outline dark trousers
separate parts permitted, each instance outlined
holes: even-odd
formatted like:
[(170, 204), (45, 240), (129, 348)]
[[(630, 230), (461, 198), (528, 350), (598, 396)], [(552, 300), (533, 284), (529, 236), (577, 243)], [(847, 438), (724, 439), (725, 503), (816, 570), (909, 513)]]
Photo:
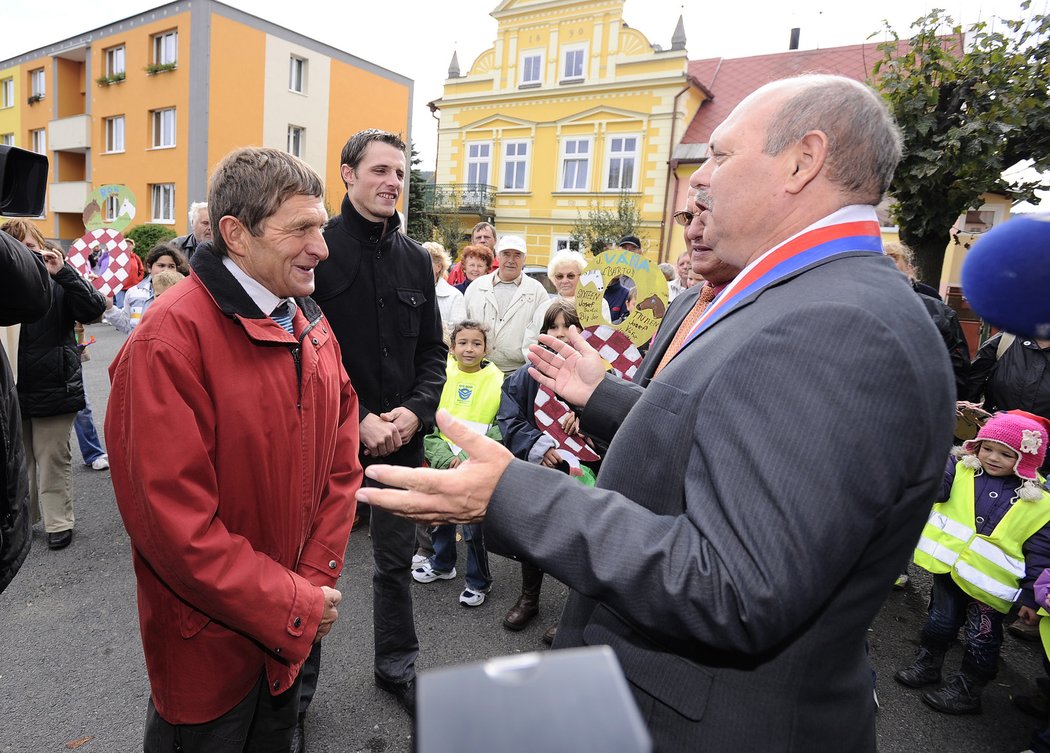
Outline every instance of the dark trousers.
[(984, 684), (990, 681), (997, 675), (1000, 649), (1003, 641), (1003, 621), (1005, 616), (993, 608), (974, 599), (957, 586), (949, 574), (934, 575), (928, 619), (922, 630), (921, 644), (925, 647), (940, 652), (946, 651), (958, 633), (960, 628), (965, 626), (966, 643), (961, 670)]
[(171, 725), (159, 715), (151, 699), (148, 704), (143, 747), (144, 753), (285, 753), (289, 750), (296, 722), (300, 679), (279, 696), (270, 696), (265, 670), (252, 691), (231, 710), (212, 721), (200, 724)]

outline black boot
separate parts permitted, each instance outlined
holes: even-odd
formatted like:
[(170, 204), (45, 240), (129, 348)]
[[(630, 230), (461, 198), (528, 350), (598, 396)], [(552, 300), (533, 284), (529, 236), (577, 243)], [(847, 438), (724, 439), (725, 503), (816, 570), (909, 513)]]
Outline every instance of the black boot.
[(959, 715), (966, 714), (976, 714), (981, 712), (981, 694), (985, 685), (974, 677), (963, 672), (960, 672), (949, 676), (942, 687), (937, 690), (925, 690), (921, 695), (922, 700), (933, 709), (942, 713)]
[(920, 647), (917, 653), (916, 658), (912, 665), (897, 671), (894, 676), (897, 681), (909, 687), (917, 688), (941, 682), (941, 669), (945, 655), (945, 651), (935, 651), (925, 647)]
[(522, 592), (518, 600), (505, 615), (503, 622), (505, 628), (515, 631), (523, 630), (531, 620), (536, 617), (539, 611), (538, 605), (543, 576), (543, 571), (526, 562), (522, 562)]

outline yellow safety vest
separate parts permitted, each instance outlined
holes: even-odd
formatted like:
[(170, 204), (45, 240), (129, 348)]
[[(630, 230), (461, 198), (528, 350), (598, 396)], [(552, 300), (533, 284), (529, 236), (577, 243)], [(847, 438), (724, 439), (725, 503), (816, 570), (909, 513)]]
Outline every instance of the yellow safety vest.
[(1026, 573), (1022, 548), (1024, 542), (1050, 521), (1050, 494), (1044, 492), (1042, 499), (1035, 501), (1020, 501), (1014, 502), (990, 535), (977, 534), (975, 528), (974, 470), (959, 463), (949, 499), (934, 505), (915, 551), (914, 563), (934, 574), (948, 573), (964, 592), (1003, 613), (1007, 613), (1020, 594), (1019, 583)]
[[(450, 356), (446, 371), (446, 382), (442, 391), (438, 407), (446, 409), (451, 415), (478, 433), (485, 434), (496, 419), (500, 404), (504, 377), (503, 373), (494, 363), (486, 362), (483, 368), (477, 372), (467, 373), (460, 370), (457, 362)], [(457, 455), (462, 450), (441, 433), (441, 438), (449, 444)]]

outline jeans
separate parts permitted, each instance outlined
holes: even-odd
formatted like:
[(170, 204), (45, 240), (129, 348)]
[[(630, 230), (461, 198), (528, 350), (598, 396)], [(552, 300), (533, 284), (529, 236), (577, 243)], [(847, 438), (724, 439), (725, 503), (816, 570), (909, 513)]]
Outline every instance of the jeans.
[(993, 608), (974, 599), (959, 588), (948, 574), (934, 575), (928, 619), (922, 631), (921, 646), (940, 652), (946, 651), (961, 627), (965, 628), (966, 645), (961, 670), (984, 684), (990, 681), (997, 675), (999, 654), (1003, 639), (1003, 625), (1004, 615)]
[[(475, 592), (485, 593), (490, 589), (492, 582), (487, 553), (484, 543), (483, 530), (481, 524), (464, 524), (463, 534), (467, 547), (467, 567), (466, 582), (469, 589)], [(435, 553), (430, 562), (432, 567), (439, 572), (449, 572), (454, 568), (457, 560), (456, 539), (456, 524), (438, 525), (431, 534)]]
[(74, 429), (83, 459), (85, 465), (89, 465), (97, 459), (106, 453), (101, 444), (97, 431), (93, 422), (93, 416), (90, 402), (85, 391), (85, 408), (76, 414), (74, 422)]

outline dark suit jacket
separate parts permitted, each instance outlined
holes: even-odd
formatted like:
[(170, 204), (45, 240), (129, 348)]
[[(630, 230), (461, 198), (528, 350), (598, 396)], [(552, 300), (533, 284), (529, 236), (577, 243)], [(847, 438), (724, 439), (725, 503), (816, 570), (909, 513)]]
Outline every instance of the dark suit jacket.
[(849, 254), (815, 266), (753, 296), (684, 349), (647, 388), (607, 376), (582, 412), (583, 430), (613, 439), (595, 489), (515, 459), (498, 484), (485, 520), (488, 547), (526, 558), (574, 588), (559, 626), (557, 647), (608, 644), (616, 651), (659, 751), (875, 751), (874, 710), (865, 644), (867, 628), (913, 549), (941, 477), (954, 423), (952, 376), (945, 349), (926, 311), (888, 258)]
[(633, 377), (633, 381), (643, 387), (647, 386), (651, 380), (656, 369), (682, 322), (695, 303), (704, 285), (697, 284), (680, 293), (670, 304), (660, 323), (652, 342), (641, 364)]

